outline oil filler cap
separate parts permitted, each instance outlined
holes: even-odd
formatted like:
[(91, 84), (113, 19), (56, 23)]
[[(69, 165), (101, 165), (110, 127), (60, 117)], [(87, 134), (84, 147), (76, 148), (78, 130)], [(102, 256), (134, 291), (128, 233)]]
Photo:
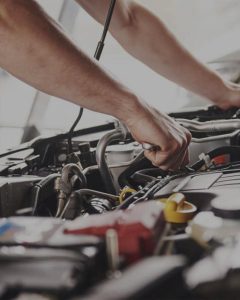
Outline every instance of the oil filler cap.
[(167, 222), (171, 223), (182, 224), (186, 223), (191, 220), (192, 220), (197, 211), (197, 210), (196, 206), (191, 203), (186, 201), (185, 195), (181, 193), (174, 193), (168, 198), (159, 199), (160, 201), (161, 202), (165, 204), (164, 211), (164, 215)]
[(216, 199), (211, 202), (211, 205), (213, 213), (217, 216), (226, 219), (235, 219), (233, 220), (239, 219), (240, 221), (240, 199), (236, 198), (224, 199)]

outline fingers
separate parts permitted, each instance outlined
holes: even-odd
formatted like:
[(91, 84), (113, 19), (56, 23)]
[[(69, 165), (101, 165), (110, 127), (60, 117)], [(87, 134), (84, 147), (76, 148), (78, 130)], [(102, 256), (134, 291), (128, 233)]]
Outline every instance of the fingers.
[(187, 149), (183, 158), (183, 160), (180, 166), (181, 169), (188, 165), (190, 161), (190, 158), (188, 149)]
[(222, 110), (226, 110), (231, 108), (234, 107), (240, 107), (240, 85), (232, 82), (224, 81), (225, 91), (225, 93), (220, 95), (222, 96), (221, 97), (214, 100), (212, 99), (215, 105), (216, 105), (222, 109)]
[(146, 158), (147, 158), (151, 161), (154, 166), (161, 168), (164, 170), (168, 170), (172, 164), (173, 163), (172, 160), (171, 156), (168, 152), (164, 152), (160, 150), (158, 151), (152, 151), (146, 150), (144, 153)]
[(179, 165), (178, 165), (180, 169), (185, 167), (185, 166), (189, 164), (190, 161), (189, 150), (188, 148), (191, 141), (191, 139), (192, 137), (190, 132), (188, 131), (184, 134), (186, 134), (187, 142), (186, 146), (185, 151), (183, 151), (178, 159), (179, 163)]
[(172, 166), (171, 165), (170, 170), (178, 170), (184, 167), (189, 164), (189, 154), (188, 147), (191, 141), (191, 137), (192, 137), (189, 131), (184, 128), (183, 127), (182, 141), (183, 139), (181, 150), (179, 150), (176, 154), (176, 159)]
[(163, 169), (164, 170), (177, 170), (184, 166), (188, 163), (188, 147), (191, 140), (191, 136), (190, 132), (173, 119), (167, 115), (160, 112), (153, 108), (149, 107), (145, 113), (142, 118), (137, 117), (134, 122), (128, 122), (128, 127), (134, 138), (142, 144), (147, 143), (156, 146), (154, 150), (150, 151), (145, 151), (145, 155), (154, 165)]
[(184, 167), (185, 166), (189, 163), (189, 156), (188, 147), (191, 140), (191, 136), (190, 132), (183, 128), (182, 127), (181, 132), (175, 140), (169, 141), (169, 146), (167, 150), (163, 151), (164, 150), (152, 151), (145, 151), (145, 155), (148, 159), (152, 161), (153, 165), (158, 167), (164, 170), (169, 170), (174, 171)]

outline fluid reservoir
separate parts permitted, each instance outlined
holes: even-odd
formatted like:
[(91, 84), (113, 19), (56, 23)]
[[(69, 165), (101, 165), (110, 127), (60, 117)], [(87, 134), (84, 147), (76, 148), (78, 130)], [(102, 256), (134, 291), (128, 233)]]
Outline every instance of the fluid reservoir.
[(118, 143), (120, 144), (108, 146), (106, 152), (107, 160), (108, 164), (112, 165), (122, 163), (128, 162), (132, 160), (141, 149), (141, 148), (138, 143), (129, 143), (131, 144)]
[(112, 145), (107, 147), (106, 154), (106, 160), (110, 168), (113, 177), (116, 190), (119, 192), (120, 188), (118, 182), (119, 175), (128, 167), (131, 162), (142, 150), (141, 146), (138, 143), (134, 142), (129, 144), (120, 143), (116, 145)]
[(216, 199), (211, 202), (211, 211), (204, 212), (200, 212), (193, 220), (188, 226), (187, 231), (190, 235), (202, 245), (207, 246), (210, 241), (214, 241), (218, 243), (227, 245), (231, 244), (235, 244), (240, 237), (240, 202), (237, 197), (230, 199)]

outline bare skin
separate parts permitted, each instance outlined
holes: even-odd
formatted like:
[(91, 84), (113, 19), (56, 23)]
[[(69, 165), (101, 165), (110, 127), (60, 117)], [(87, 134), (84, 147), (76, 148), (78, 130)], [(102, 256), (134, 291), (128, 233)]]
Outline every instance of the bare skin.
[[(110, 30), (112, 34), (126, 51), (158, 73), (170, 80), (197, 94), (201, 95), (209, 99), (219, 106), (228, 107), (237, 102), (240, 106), (240, 87), (229, 86), (229, 84), (224, 82), (217, 74), (192, 56), (176, 39), (159, 18), (145, 8), (133, 1), (117, 1), (117, 7)], [(75, 0), (91, 15), (99, 22), (103, 24), (109, 2), (109, 0), (95, 1), (97, 0)]]
[[(190, 133), (166, 115), (149, 106), (141, 99), (112, 77), (97, 63), (92, 60), (79, 49), (64, 33), (57, 23), (53, 20), (32, 0), (0, 0), (0, 66), (17, 77), (40, 90), (52, 95), (62, 98), (92, 110), (109, 114), (119, 119), (126, 124), (134, 137), (141, 143), (145, 142), (160, 146), (160, 150), (155, 152), (146, 151), (145, 155), (156, 165), (164, 169), (178, 169), (188, 163), (188, 148), (191, 138)], [(240, 106), (240, 88), (224, 82), (220, 77), (198, 61), (180, 45), (160, 20), (146, 9), (132, 1), (118, 0), (111, 27), (111, 33), (128, 52), (160, 74), (194, 92), (208, 98), (218, 105), (225, 108), (235, 105)], [(77, 0), (96, 20), (103, 24), (110, 0)]]

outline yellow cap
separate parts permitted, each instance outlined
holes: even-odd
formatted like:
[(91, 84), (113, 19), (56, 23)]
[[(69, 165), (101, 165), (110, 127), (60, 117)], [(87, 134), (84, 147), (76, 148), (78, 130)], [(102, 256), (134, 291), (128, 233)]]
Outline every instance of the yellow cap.
[(136, 193), (136, 190), (133, 189), (129, 187), (124, 187), (119, 196), (119, 200), (120, 204), (124, 201), (127, 194), (129, 193), (131, 194)]
[(182, 223), (186, 223), (192, 219), (197, 211), (197, 210), (196, 206), (186, 201), (185, 195), (181, 193), (173, 193), (169, 198), (159, 199), (161, 202), (165, 203), (164, 211), (164, 215), (167, 222), (180, 224)]

